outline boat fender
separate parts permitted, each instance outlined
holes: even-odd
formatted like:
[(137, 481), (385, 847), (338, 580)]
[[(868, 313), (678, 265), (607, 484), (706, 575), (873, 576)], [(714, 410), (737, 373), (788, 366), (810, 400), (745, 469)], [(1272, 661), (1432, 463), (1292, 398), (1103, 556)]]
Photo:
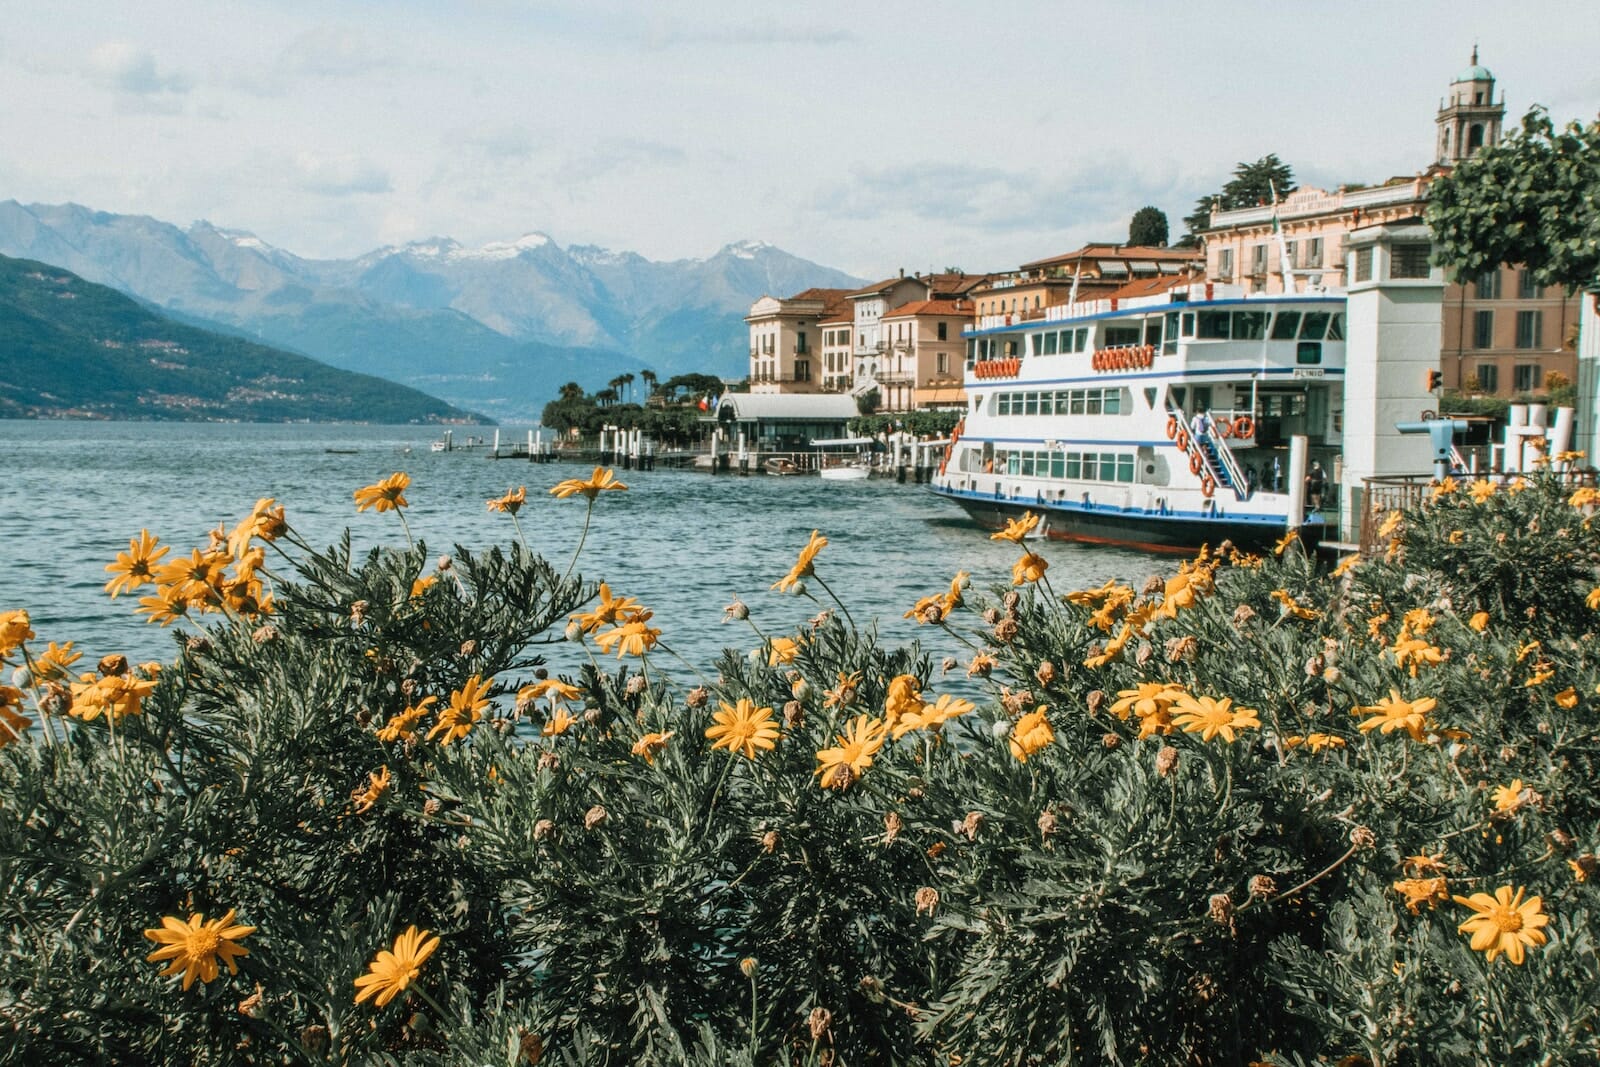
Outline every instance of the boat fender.
[(1209, 499), (1214, 495), (1215, 489), (1215, 481), (1208, 475), (1202, 478), (1201, 485), (1201, 490), (1205, 498)]
[(1192, 473), (1197, 475), (1201, 473), (1203, 465), (1202, 458), (1198, 452), (1195, 452), (1190, 455), (1190, 461), (1189, 466)]
[(1175, 439), (1178, 431), (1178, 421), (1175, 415), (1169, 415), (1166, 426), (1166, 434), (1169, 440)]
[(1189, 447), (1189, 437), (1187, 431), (1180, 428), (1177, 432), (1175, 442), (1180, 451), (1187, 452)]
[(1253, 436), (1254, 430), (1254, 426), (1253, 419), (1249, 416), (1242, 416), (1236, 418), (1233, 422), (1233, 429), (1235, 434), (1241, 438), (1249, 438)]

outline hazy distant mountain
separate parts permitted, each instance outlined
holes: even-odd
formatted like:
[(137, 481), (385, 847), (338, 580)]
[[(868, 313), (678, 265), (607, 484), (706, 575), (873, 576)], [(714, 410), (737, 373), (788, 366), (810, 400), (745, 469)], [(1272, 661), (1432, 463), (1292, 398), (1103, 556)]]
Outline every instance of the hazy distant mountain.
[(471, 249), (445, 237), (380, 249), (352, 260), (309, 260), (269, 245), (253, 235), (196, 222), (186, 230), (148, 217), (109, 214), (74, 205), (26, 205), (0, 201), (0, 253), (43, 260), (196, 320), (301, 351), (339, 367), (381, 375), (500, 417), (517, 418), (536, 413), (561, 381), (576, 380), (593, 389), (623, 372), (652, 368), (665, 377), (685, 370), (734, 375), (747, 370), (746, 310), (762, 294), (784, 295), (812, 286), (853, 286), (859, 280), (754, 241), (729, 245), (707, 259), (654, 262), (632, 253), (577, 246), (565, 250), (542, 233)]
[(0, 417), (66, 417), (177, 420), (438, 422), (470, 420), (473, 416), (415, 390), (384, 379), (342, 371), (306, 357), (172, 321), (119, 292), (42, 262), (0, 256)]

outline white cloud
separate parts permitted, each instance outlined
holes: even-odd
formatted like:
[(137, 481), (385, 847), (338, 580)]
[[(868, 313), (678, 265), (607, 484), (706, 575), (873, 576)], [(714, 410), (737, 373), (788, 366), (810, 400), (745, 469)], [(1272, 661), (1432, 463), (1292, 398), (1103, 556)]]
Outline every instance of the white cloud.
[(277, 66), (283, 73), (324, 77), (348, 77), (360, 75), (391, 64), (393, 59), (364, 34), (348, 26), (321, 25), (302, 32), (285, 47), (278, 57)]
[(388, 171), (367, 159), (353, 155), (322, 155), (312, 152), (301, 152), (295, 157), (294, 164), (299, 186), (309, 192), (332, 196), (388, 193), (392, 188), (392, 182)]
[(90, 70), (104, 86), (114, 91), (140, 97), (157, 97), (170, 94), (182, 94), (188, 92), (189, 84), (183, 76), (159, 71), (153, 54), (148, 50), (124, 41), (110, 41), (100, 45), (91, 52), (89, 59)]

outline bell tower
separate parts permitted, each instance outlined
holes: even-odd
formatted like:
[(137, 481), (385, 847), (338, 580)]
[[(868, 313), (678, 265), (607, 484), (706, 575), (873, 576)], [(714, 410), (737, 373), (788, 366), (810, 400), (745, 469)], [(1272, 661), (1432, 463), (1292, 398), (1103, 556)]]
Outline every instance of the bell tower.
[(1435, 163), (1447, 166), (1474, 155), (1481, 149), (1495, 144), (1499, 141), (1505, 109), (1503, 97), (1498, 103), (1494, 100), (1495, 78), (1487, 68), (1479, 64), (1477, 48), (1474, 44), (1470, 67), (1453, 78), (1448, 98), (1442, 102), (1436, 117), (1437, 126)]

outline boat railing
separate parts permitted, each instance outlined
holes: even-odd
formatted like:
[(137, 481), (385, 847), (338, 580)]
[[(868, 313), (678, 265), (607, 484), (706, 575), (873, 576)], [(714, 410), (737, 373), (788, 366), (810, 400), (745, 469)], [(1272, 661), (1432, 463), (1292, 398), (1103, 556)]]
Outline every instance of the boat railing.
[[(1238, 500), (1243, 501), (1250, 495), (1250, 488), (1242, 470), (1227, 441), (1215, 428), (1217, 424), (1213, 415), (1210, 429), (1206, 430), (1196, 442), (1197, 449), (1202, 441), (1211, 443), (1212, 451), (1208, 454), (1204, 448), (1199, 449), (1202, 461), (1215, 480), (1230, 485)], [(1215, 469), (1220, 465), (1222, 471)]]

